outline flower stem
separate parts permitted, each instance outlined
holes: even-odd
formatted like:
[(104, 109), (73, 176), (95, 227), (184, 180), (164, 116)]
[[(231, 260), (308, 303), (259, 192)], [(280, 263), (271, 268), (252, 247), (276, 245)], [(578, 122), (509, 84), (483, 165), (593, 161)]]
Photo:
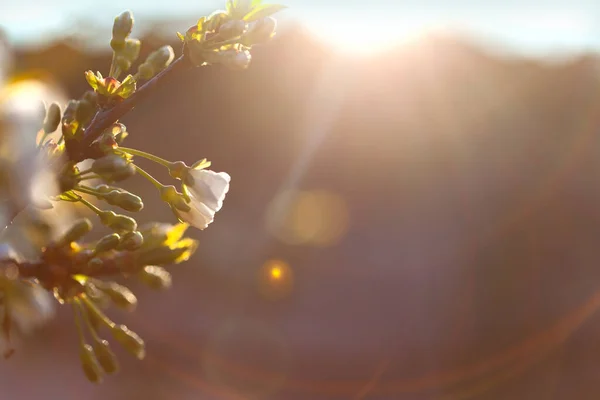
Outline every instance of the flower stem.
[(91, 203), (80, 196), (78, 196), (78, 200), (89, 208), (97, 214), (99, 215), (104, 212), (98, 208)]
[(130, 148), (122, 147), (118, 147), (117, 151), (118, 150), (127, 153), (131, 155), (142, 157), (157, 163), (168, 168), (169, 168), (172, 163), (162, 158), (149, 153), (143, 151)]
[(77, 186), (72, 190), (74, 190), (83, 193), (95, 196), (101, 197), (105, 194), (86, 186), (81, 185)]
[(78, 298), (75, 300), (80, 309), (80, 311), (82, 315), (87, 327), (93, 338), (95, 342), (101, 342), (102, 340), (99, 336), (96, 330), (91, 321), (88, 310), (81, 302), (81, 299)]
[(85, 344), (85, 340), (84, 333), (82, 327), (81, 320), (81, 316), (78, 309), (79, 308), (77, 303), (71, 303), (73, 308), (74, 318), (78, 333), (81, 345), (84, 346)]
[(151, 175), (141, 168), (139, 166), (135, 165), (135, 167), (138, 173), (139, 173), (151, 182), (156, 188), (160, 190), (165, 186), (162, 184)]
[(83, 304), (84, 302), (87, 309), (87, 310), (93, 313), (95, 317), (96, 317), (103, 322), (106, 326), (110, 328), (114, 328), (115, 324), (115, 323), (108, 319), (98, 308), (87, 296), (83, 296), (85, 297), (82, 297)]

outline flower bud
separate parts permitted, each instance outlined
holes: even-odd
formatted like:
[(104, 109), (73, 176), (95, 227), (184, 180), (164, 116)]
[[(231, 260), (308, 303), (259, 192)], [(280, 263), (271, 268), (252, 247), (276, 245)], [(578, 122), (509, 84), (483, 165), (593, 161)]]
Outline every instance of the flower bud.
[(105, 340), (95, 340), (93, 348), (94, 352), (98, 361), (105, 373), (109, 374), (113, 374), (117, 372), (119, 368), (118, 362), (116, 356), (112, 351), (110, 347), (109, 342)]
[(168, 271), (161, 267), (157, 266), (146, 266), (137, 274), (140, 280), (151, 288), (157, 290), (162, 290), (171, 287), (172, 283), (171, 275)]
[(77, 119), (80, 123), (84, 125), (92, 119), (96, 112), (96, 103), (93, 103), (87, 100), (80, 100), (75, 114)]
[(140, 51), (141, 47), (141, 43), (139, 39), (133, 39), (129, 38), (125, 40), (125, 46), (122, 52), (121, 51), (122, 56), (131, 62), (134, 62), (139, 56)]
[(135, 212), (140, 211), (143, 207), (143, 203), (140, 197), (128, 192), (120, 190), (114, 190), (104, 195), (104, 199), (110, 204), (120, 207), (128, 211)]
[(92, 90), (87, 90), (82, 97), (82, 100), (86, 101), (94, 105), (97, 105), (98, 100), (98, 96), (96, 92)]
[(46, 120), (45, 118), (43, 129), (45, 133), (50, 133), (55, 131), (60, 123), (61, 119), (61, 111), (60, 106), (56, 103), (52, 103), (49, 107), (46, 114)]
[(124, 348), (137, 358), (141, 360), (145, 357), (145, 345), (143, 340), (134, 332), (130, 330), (124, 325), (115, 325), (111, 330), (114, 337)]
[(118, 56), (116, 57), (115, 58), (115, 63), (122, 72), (129, 70), (131, 67), (132, 61), (129, 59), (123, 56)]
[(123, 215), (117, 214), (112, 211), (103, 211), (98, 215), (102, 223), (117, 232), (126, 232), (133, 231), (137, 229), (137, 222), (133, 218)]
[(125, 39), (123, 38), (115, 38), (113, 37), (110, 42), (110, 47), (112, 48), (114, 52), (118, 52), (123, 50), (125, 46)]
[(92, 348), (89, 344), (85, 344), (81, 346), (80, 353), (80, 358), (83, 370), (88, 380), (94, 383), (100, 383), (102, 380), (102, 370), (100, 366)]
[(107, 235), (100, 239), (97, 243), (95, 247), (95, 253), (97, 254), (115, 249), (119, 245), (121, 238), (117, 233), (112, 233), (114, 234)]
[(118, 181), (123, 180), (135, 174), (135, 168), (133, 164), (124, 158), (114, 154), (110, 154), (94, 161), (91, 167), (92, 171), (99, 175), (103, 178), (110, 181)]
[(124, 40), (128, 36), (129, 36), (132, 30), (134, 21), (131, 11), (125, 11), (118, 16), (114, 20), (112, 32), (113, 38), (119, 40)]
[(144, 64), (151, 66), (153, 73), (152, 75), (156, 74), (164, 69), (173, 61), (174, 57), (174, 52), (171, 46), (166, 45), (162, 47), (150, 54)]
[(120, 308), (130, 311), (132, 311), (136, 308), (137, 304), (137, 299), (135, 295), (126, 287), (115, 283), (111, 283), (105, 286), (99, 287), (99, 289), (109, 297), (114, 304)]
[(248, 29), (244, 35), (242, 39), (242, 44), (249, 46), (256, 44), (264, 43), (272, 39), (275, 35), (277, 25), (277, 21), (272, 17), (266, 17), (255, 21), (250, 24)]
[(143, 235), (138, 231), (132, 231), (125, 234), (119, 246), (119, 250), (124, 250), (131, 251), (139, 249), (143, 245), (144, 241)]
[(65, 244), (70, 243), (76, 241), (92, 230), (92, 224), (90, 220), (86, 218), (83, 218), (75, 222), (75, 223), (64, 235), (61, 242)]
[(70, 100), (67, 104), (62, 117), (62, 132), (65, 139), (70, 138), (75, 134), (79, 125), (76, 119), (76, 111), (80, 101), (74, 100)]
[(219, 37), (224, 40), (232, 39), (241, 35), (245, 32), (247, 26), (245, 22), (241, 20), (229, 20), (221, 25), (218, 29)]
[(156, 73), (152, 65), (151, 65), (147, 63), (143, 63), (138, 67), (138, 71), (137, 74), (139, 78), (139, 79), (146, 80), (151, 79)]

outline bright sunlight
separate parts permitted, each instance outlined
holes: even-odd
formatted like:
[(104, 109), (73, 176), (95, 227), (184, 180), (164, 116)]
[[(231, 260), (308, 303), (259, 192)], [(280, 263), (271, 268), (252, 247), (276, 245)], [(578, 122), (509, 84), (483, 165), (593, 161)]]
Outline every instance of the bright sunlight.
[(416, 40), (428, 31), (436, 27), (429, 21), (417, 18), (408, 20), (396, 18), (392, 15), (382, 19), (379, 15), (378, 19), (361, 16), (353, 18), (347, 17), (333, 21), (329, 19), (322, 19), (306, 18), (304, 22), (312, 34), (320, 40), (330, 45), (345, 53), (352, 53), (361, 55), (378, 53), (398, 45)]

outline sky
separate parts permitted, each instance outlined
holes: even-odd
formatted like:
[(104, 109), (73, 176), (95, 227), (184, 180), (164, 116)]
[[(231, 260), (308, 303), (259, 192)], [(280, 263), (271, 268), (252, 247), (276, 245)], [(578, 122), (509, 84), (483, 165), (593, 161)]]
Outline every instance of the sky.
[[(322, 39), (346, 46), (382, 48), (391, 43), (400, 42), (429, 30), (453, 31), (518, 52), (541, 54), (564, 52), (600, 51), (600, 1), (592, 0), (469, 0), (426, 0), (412, 1), (390, 0), (349, 0), (345, 1), (327, 0), (281, 0), (290, 8), (280, 15), (281, 21), (300, 20)], [(93, 25), (109, 30), (112, 18), (128, 7), (137, 18), (138, 26), (143, 30), (144, 22), (164, 17), (193, 21), (215, 9), (224, 8), (224, 0), (104, 0), (100, 2), (88, 0), (21, 0), (0, 2), (0, 26), (8, 35), (9, 40), (15, 43), (38, 44), (54, 37)]]

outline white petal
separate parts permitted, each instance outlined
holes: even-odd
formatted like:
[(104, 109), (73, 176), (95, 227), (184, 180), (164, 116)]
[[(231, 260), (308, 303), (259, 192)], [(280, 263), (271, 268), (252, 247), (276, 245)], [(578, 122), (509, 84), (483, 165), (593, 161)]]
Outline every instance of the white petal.
[(194, 180), (194, 185), (188, 187), (191, 197), (193, 197), (192, 202), (201, 202), (211, 209), (215, 212), (221, 209), (226, 194), (229, 190), (230, 176), (224, 172), (217, 173), (210, 170), (201, 169), (199, 170), (192, 170), (190, 173)]
[(191, 207), (191, 210), (187, 212), (178, 211), (179, 217), (192, 226), (202, 230), (206, 228), (214, 219), (215, 211), (211, 209), (203, 203), (192, 200), (193, 201), (187, 204)]

